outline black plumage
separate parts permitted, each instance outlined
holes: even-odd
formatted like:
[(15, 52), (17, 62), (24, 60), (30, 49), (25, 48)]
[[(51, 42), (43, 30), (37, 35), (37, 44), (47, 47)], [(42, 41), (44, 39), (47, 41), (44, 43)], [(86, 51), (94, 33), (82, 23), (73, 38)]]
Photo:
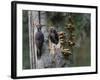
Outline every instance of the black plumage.
[(51, 42), (57, 45), (59, 41), (59, 37), (57, 31), (53, 28), (51, 28), (50, 31), (49, 35), (50, 39)]
[(37, 50), (37, 54), (38, 58), (40, 58), (42, 54), (42, 49), (44, 40), (44, 36), (41, 30), (41, 27), (39, 27), (38, 26), (37, 31), (35, 35), (35, 39)]

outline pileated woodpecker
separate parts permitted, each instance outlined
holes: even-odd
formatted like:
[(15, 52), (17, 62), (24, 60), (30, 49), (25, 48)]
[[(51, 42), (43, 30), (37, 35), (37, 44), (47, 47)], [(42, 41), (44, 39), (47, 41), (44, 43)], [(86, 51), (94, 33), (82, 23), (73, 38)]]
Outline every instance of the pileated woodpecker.
[(37, 54), (38, 58), (41, 58), (42, 53), (42, 49), (44, 40), (44, 36), (41, 30), (41, 26), (40, 25), (37, 27), (37, 31), (35, 35), (35, 39), (37, 50)]
[(57, 45), (59, 41), (59, 37), (57, 31), (53, 28), (51, 28), (50, 31), (49, 35), (50, 39), (51, 42)]

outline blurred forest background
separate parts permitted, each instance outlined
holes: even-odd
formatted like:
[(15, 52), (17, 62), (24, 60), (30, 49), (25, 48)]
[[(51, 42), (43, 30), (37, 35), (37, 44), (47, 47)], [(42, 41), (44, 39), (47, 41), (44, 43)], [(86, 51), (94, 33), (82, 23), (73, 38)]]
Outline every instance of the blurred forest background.
[[(91, 51), (90, 53), (91, 45), (90, 46), (91, 42), (91, 36), (90, 31), (91, 33), (90, 29), (91, 31), (90, 27), (91, 29), (91, 15), (87, 13), (70, 13), (70, 14), (72, 17), (75, 28), (74, 35), (75, 33), (75, 46), (73, 48), (73, 57), (74, 63), (70, 65), (67, 66), (71, 67), (75, 67), (86, 66), (90, 66), (91, 64), (91, 53), (90, 55)], [(51, 26), (55, 26), (56, 29), (59, 33), (59, 31), (63, 31), (66, 32), (65, 27), (67, 25), (68, 21), (68, 17), (69, 13), (65, 12), (67, 13), (63, 12), (45, 12), (47, 20), (47, 27)], [(30, 69), (29, 48), (29, 34), (28, 30), (29, 32), (28, 27), (28, 10), (23, 10), (23, 17), (22, 15), (23, 21), (22, 20), (23, 24), (23, 47), (22, 45), (23, 49), (23, 69)]]

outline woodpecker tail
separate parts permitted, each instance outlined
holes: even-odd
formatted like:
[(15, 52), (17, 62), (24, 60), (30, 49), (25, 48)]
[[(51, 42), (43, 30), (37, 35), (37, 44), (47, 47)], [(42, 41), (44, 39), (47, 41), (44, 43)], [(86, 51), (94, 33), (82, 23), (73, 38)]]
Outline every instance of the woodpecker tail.
[(42, 54), (42, 49), (37, 49), (37, 55), (38, 59), (40, 59)]

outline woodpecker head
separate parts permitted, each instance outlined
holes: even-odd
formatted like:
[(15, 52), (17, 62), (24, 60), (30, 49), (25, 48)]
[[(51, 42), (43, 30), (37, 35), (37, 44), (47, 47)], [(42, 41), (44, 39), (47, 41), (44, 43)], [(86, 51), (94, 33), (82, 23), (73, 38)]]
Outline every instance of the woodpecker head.
[(42, 26), (40, 25), (38, 25), (37, 28), (38, 31), (41, 31)]
[(54, 27), (51, 27), (50, 29), (49, 36), (52, 43), (57, 44), (58, 44), (59, 40), (58, 34), (56, 30), (55, 31)]

